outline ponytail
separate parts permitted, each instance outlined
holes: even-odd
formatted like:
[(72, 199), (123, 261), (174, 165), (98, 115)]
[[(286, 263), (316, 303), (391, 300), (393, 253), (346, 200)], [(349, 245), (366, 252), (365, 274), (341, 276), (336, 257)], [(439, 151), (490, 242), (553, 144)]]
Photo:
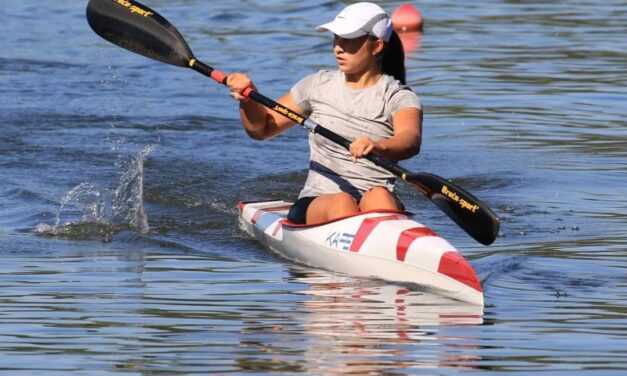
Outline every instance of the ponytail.
[(404, 51), (401, 39), (396, 31), (393, 31), (382, 55), (380, 63), (382, 72), (393, 77), (404, 85), (406, 84), (406, 71), (404, 61)]

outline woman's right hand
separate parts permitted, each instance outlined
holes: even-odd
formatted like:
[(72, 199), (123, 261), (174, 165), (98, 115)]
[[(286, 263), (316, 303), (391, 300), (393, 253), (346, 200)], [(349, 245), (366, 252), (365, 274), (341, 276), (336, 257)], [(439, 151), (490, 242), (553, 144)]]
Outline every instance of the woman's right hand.
[(231, 96), (236, 100), (245, 102), (249, 100), (247, 95), (249, 90), (248, 89), (256, 90), (256, 89), (251, 79), (247, 74), (240, 72), (235, 72), (228, 75), (226, 83), (229, 88), (231, 92)]

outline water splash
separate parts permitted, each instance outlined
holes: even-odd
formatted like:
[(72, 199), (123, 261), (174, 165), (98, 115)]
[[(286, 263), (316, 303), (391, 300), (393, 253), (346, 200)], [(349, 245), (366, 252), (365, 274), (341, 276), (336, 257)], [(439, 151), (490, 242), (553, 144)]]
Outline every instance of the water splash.
[(60, 236), (76, 239), (99, 239), (107, 241), (114, 235), (123, 230), (130, 230), (145, 234), (149, 232), (149, 226), (143, 203), (143, 174), (145, 158), (157, 147), (153, 144), (145, 147), (135, 156), (125, 163), (124, 170), (116, 188), (112, 190), (89, 183), (82, 183), (71, 189), (61, 201), (56, 216), (54, 225), (39, 224), (34, 231), (39, 235)]

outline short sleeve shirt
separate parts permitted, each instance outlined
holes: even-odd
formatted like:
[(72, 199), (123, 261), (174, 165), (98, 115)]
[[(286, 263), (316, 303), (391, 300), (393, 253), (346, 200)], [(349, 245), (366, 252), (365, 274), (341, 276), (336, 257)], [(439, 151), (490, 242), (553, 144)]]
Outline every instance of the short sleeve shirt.
[[(352, 89), (346, 85), (344, 73), (340, 71), (327, 71), (323, 70), (304, 78), (291, 89), (292, 97), (307, 116), (324, 127), (352, 141), (364, 136), (376, 141), (391, 137), (393, 133), (392, 119), (396, 112), (402, 109), (411, 107), (421, 109), (421, 104), (418, 96), (391, 76), (383, 75), (377, 84), (364, 89)], [(364, 192), (376, 186), (383, 186), (393, 191), (395, 177), (390, 172), (363, 158), (354, 163), (348, 151), (341, 146), (317, 134), (309, 134), (310, 162), (308, 177), (299, 197), (319, 196), (323, 194), (346, 192), (359, 200)]]

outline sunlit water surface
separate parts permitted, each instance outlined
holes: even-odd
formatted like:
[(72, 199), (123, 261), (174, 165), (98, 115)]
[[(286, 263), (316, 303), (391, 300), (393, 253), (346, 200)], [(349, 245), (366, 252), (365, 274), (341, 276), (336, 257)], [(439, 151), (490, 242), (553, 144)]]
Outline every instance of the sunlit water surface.
[[(195, 73), (138, 57), (103, 41), (90, 31), (84, 16), (86, 1), (3, 1), (0, 16), (0, 257), (0, 373), (58, 375), (259, 373), (362, 374), (408, 373), (445, 375), (458, 373), (619, 374), (627, 371), (627, 261), (627, 126), (627, 43), (624, 35), (627, 5), (619, 1), (482, 1), (464, 2), (424, 1), (417, 4), (426, 20), (425, 34), (407, 36), (414, 48), (407, 56), (408, 78), (426, 108), (422, 154), (403, 164), (412, 171), (429, 171), (453, 180), (487, 202), (502, 219), (501, 235), (490, 248), (477, 244), (410, 186), (398, 187), (407, 208), (461, 250), (478, 272), (485, 290), (486, 307), (481, 309), (381, 281), (354, 278), (292, 264), (269, 253), (238, 230), (236, 204), (240, 199), (294, 199), (304, 180), (307, 157), (306, 132), (296, 128), (265, 144), (249, 140), (238, 123), (237, 105), (220, 86)], [(198, 58), (225, 71), (249, 71), (266, 97), (278, 98), (301, 77), (322, 68), (333, 68), (329, 36), (312, 32), (316, 25), (332, 18), (346, 3), (330, 1), (152, 1), (145, 1), (172, 21), (187, 39)], [(391, 12), (402, 2), (383, 1), (381, 5)]]

